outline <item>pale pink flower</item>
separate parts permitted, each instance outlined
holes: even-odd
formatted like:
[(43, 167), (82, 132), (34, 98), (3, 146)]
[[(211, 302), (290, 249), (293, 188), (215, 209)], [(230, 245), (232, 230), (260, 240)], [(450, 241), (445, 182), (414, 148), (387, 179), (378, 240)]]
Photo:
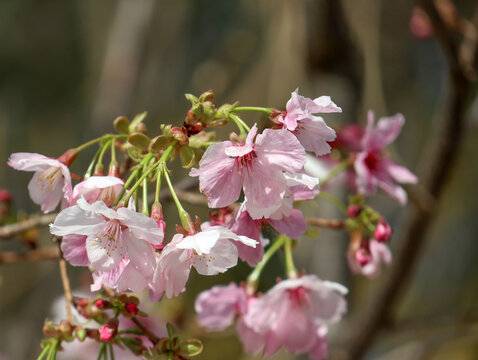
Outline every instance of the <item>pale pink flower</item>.
[(348, 263), (350, 268), (353, 273), (361, 274), (371, 278), (378, 276), (381, 270), (381, 264), (391, 265), (392, 259), (392, 255), (390, 249), (385, 244), (381, 243), (374, 239), (370, 239), (366, 244), (366, 246), (361, 245), (360, 247), (352, 249), (348, 252)]
[(334, 104), (329, 96), (322, 96), (313, 100), (299, 95), (297, 89), (291, 93), (291, 97), (286, 106), (286, 112), (278, 116), (277, 121), (282, 124), (283, 128), (288, 130), (295, 134), (297, 138), (306, 150), (314, 152), (318, 156), (330, 153), (331, 148), (328, 143), (334, 140), (336, 136), (335, 131), (327, 126), (322, 117), (312, 115), (318, 113), (333, 113), (342, 112), (341, 108)]
[(235, 317), (246, 312), (247, 308), (247, 299), (248, 297), (244, 288), (236, 285), (234, 282), (226, 286), (215, 286), (208, 290), (200, 293), (196, 299), (195, 304), (195, 309), (197, 313), (197, 320), (200, 325), (210, 331), (214, 331), (223, 330), (233, 324)]
[(382, 152), (383, 148), (395, 140), (400, 132), (405, 120), (402, 114), (397, 114), (394, 116), (381, 118), (378, 122), (376, 127), (374, 127), (374, 115), (372, 111), (368, 112), (368, 124), (361, 142), (362, 150), (356, 156), (354, 163), (354, 167), (356, 175), (356, 183), (359, 193), (366, 195), (374, 193), (378, 186), (389, 195), (399, 201), (403, 206), (407, 201), (407, 195), (404, 189), (395, 183), (417, 183), (417, 177), (407, 169), (393, 162)]
[(144, 215), (124, 207), (119, 208), (115, 210), (107, 207), (101, 200), (89, 205), (83, 198), (78, 200), (77, 205), (64, 209), (50, 226), (51, 233), (58, 236), (63, 236), (73, 234), (87, 236), (86, 243), (87, 254), (92, 266), (98, 271), (109, 271), (118, 267), (124, 258), (128, 258), (135, 269), (147, 277), (153, 273), (156, 262), (155, 254), (151, 245), (158, 245), (162, 243), (164, 235), (162, 230), (158, 228), (154, 220)]
[[(124, 184), (122, 180), (116, 177), (108, 176), (93, 176), (81, 182), (74, 187), (73, 192), (73, 197), (70, 206), (76, 204), (78, 200), (82, 197), (91, 204), (97, 201), (103, 201), (107, 206), (111, 206), (120, 192)], [(65, 258), (72, 266), (86, 266), (90, 265), (86, 249), (86, 242), (87, 236), (83, 235), (71, 234), (63, 237), (61, 243), (61, 249)]]
[(18, 170), (35, 172), (28, 186), (29, 193), (31, 198), (36, 204), (40, 205), (43, 212), (46, 213), (53, 211), (58, 205), (63, 197), (68, 204), (72, 198), (72, 188), (69, 168), (64, 163), (57, 159), (50, 158), (40, 154), (32, 153), (12, 153), (8, 161), (8, 165)]
[[(236, 146), (229, 141), (222, 142), (212, 145), (207, 149), (200, 162), (200, 167), (191, 171), (190, 176), (199, 176), (201, 191), (208, 197), (209, 207), (226, 207), (238, 199), (243, 187), (245, 197), (248, 199), (248, 206), (252, 206), (258, 209), (267, 209), (282, 203), (283, 198), (288, 189), (284, 172), (296, 173), (302, 170), (305, 160), (305, 151), (293, 134), (285, 130), (275, 130), (267, 129), (256, 137), (258, 127), (254, 125), (247, 137), (245, 144)], [(261, 218), (265, 215), (259, 212), (255, 217)]]
[[(347, 293), (346, 288), (339, 284), (318, 279), (315, 275), (308, 275), (300, 278), (281, 281), (261, 297), (251, 302), (244, 318), (244, 325), (254, 332), (263, 336), (264, 348), (264, 356), (270, 356), (283, 347), (289, 351), (295, 353), (314, 351), (318, 340), (319, 327), (326, 326), (331, 323), (339, 321), (346, 310), (346, 302), (343, 295)], [(257, 347), (257, 338), (253, 344), (250, 348)]]
[(189, 276), (190, 269), (194, 266), (198, 273), (204, 275), (215, 275), (224, 272), (228, 269), (236, 265), (238, 260), (238, 251), (233, 242), (239, 242), (255, 248), (257, 242), (245, 236), (238, 236), (226, 228), (221, 226), (212, 226), (198, 233), (184, 237), (182, 234), (176, 234), (173, 238), (171, 242), (166, 245), (160, 255), (153, 279), (152, 288), (155, 298), (159, 298), (164, 291), (169, 298), (176, 296), (184, 290)]
[(72, 201), (70, 205), (74, 205), (82, 196), (89, 203), (91, 204), (97, 201), (103, 201), (107, 206), (111, 206), (115, 201), (117, 196), (122, 190), (124, 183), (120, 178), (112, 176), (92, 176), (81, 182), (74, 187), (73, 192)]

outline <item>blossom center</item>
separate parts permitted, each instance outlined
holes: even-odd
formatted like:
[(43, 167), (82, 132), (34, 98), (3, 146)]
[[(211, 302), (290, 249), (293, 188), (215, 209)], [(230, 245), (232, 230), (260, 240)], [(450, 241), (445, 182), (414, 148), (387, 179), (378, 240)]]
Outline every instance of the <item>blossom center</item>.
[(121, 231), (124, 229), (119, 220), (113, 219), (109, 219), (105, 224), (102, 232), (95, 237), (94, 242), (98, 244), (102, 249), (106, 250), (107, 255), (110, 256), (112, 252), (116, 252), (119, 248), (120, 255), (123, 256), (123, 245), (120, 239)]
[(234, 166), (239, 169), (241, 174), (242, 174), (244, 170), (249, 174), (249, 172), (253, 170), (253, 168), (254, 160), (257, 156), (254, 151), (252, 151), (244, 155), (236, 157), (234, 162)]
[(56, 167), (52, 166), (47, 169), (41, 173), (39, 177), (37, 178), (37, 182), (36, 186), (39, 187), (41, 191), (50, 190), (48, 191), (53, 192), (59, 182), (62, 178), (62, 173), (60, 167)]
[(116, 198), (116, 195), (113, 186), (110, 186), (103, 188), (100, 193), (98, 199), (102, 201), (109, 207), (113, 204)]
[(308, 290), (302, 287), (298, 287), (289, 291), (289, 295), (292, 302), (295, 304), (310, 306), (310, 299), (309, 295)]
[(367, 167), (372, 170), (376, 168), (378, 163), (380, 162), (380, 153), (377, 151), (372, 151), (368, 153), (367, 156), (364, 161)]

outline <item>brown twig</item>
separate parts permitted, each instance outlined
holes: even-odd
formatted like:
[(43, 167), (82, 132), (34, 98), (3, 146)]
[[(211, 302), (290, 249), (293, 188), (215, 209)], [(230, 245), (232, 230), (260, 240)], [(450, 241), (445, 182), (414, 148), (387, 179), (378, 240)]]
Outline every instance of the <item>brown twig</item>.
[[(420, 0), (419, 4), (426, 11), (430, 18), (437, 38), (448, 61), (449, 73), (451, 85), (450, 90), (449, 106), (439, 127), (439, 133), (431, 145), (430, 158), (425, 162), (429, 167), (421, 181), (424, 188), (437, 204), (443, 190), (459, 151), (462, 137), (467, 106), (472, 90), (471, 80), (466, 75), (459, 58), (459, 47), (455, 38), (440, 16), (432, 0)], [(394, 264), (390, 270), (390, 274), (372, 300), (369, 309), (364, 314), (349, 344), (349, 357), (355, 360), (363, 358), (368, 348), (388, 320), (398, 298), (414, 269), (437, 207), (414, 207), (404, 231), (403, 241), (395, 256)]]
[(69, 278), (67, 272), (67, 264), (60, 247), (60, 241), (54, 241), (58, 243), (58, 249), (60, 253), (59, 264), (62, 283), (65, 296), (65, 302), (67, 318), (68, 322), (73, 323), (73, 318), (72, 314), (71, 307), (73, 303), (73, 297), (70, 284)]
[(133, 316), (132, 320), (136, 325), (148, 338), (153, 344), (156, 344), (161, 340), (147, 328), (142, 323), (138, 318), (134, 317)]
[(333, 219), (312, 218), (311, 218), (308, 217), (306, 218), (307, 224), (320, 227), (324, 227), (328, 228), (339, 229), (343, 228), (345, 223), (341, 220)]
[(45, 215), (33, 217), (26, 220), (21, 221), (17, 223), (6, 225), (0, 228), (0, 239), (5, 239), (10, 238), (18, 234), (29, 230), (33, 228), (44, 226), (48, 225), (49, 223), (53, 222), (57, 214), (48, 214), (50, 215)]
[(4, 252), (0, 253), (0, 264), (5, 264), (23, 262), (31, 262), (41, 260), (55, 260), (59, 258), (60, 254), (57, 248), (51, 247), (42, 248), (20, 253), (14, 251)]

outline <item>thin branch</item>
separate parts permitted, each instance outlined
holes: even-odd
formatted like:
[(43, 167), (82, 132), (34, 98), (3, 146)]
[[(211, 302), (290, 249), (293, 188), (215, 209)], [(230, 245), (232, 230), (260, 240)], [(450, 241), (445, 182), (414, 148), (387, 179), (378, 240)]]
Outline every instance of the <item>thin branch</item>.
[[(438, 204), (439, 198), (450, 175), (459, 151), (462, 138), (466, 112), (472, 92), (472, 84), (461, 66), (459, 56), (459, 48), (453, 35), (445, 25), (432, 0), (419, 0), (419, 4), (426, 11), (430, 18), (437, 38), (448, 61), (450, 83), (449, 106), (439, 126), (439, 131), (431, 146), (430, 158), (425, 162), (429, 167), (424, 173), (421, 183), (426, 191), (434, 199), (433, 203)], [(379, 332), (386, 324), (403, 289), (414, 270), (437, 207), (415, 207), (412, 211), (404, 231), (404, 236), (399, 250), (396, 254), (388, 279), (384, 280), (383, 284), (370, 303), (370, 307), (361, 318), (349, 344), (349, 356), (353, 359), (361, 360)]]
[(45, 248), (42, 248), (20, 253), (15, 251), (5, 252), (0, 252), (0, 264), (4, 264), (24, 262), (31, 262), (41, 260), (55, 260), (60, 257), (60, 253), (58, 249), (53, 247), (49, 247)]
[(50, 215), (45, 215), (33, 217), (13, 224), (6, 225), (0, 228), (0, 239), (7, 239), (12, 237), (18, 234), (29, 230), (33, 228), (44, 226), (48, 225), (49, 223), (53, 222), (57, 215), (58, 214), (48, 214)]
[(307, 224), (315, 226), (322, 227), (337, 229), (340, 229), (344, 227), (345, 223), (343, 220), (332, 219), (312, 218), (306, 217)]
[(161, 340), (147, 328), (143, 325), (141, 321), (136, 317), (133, 317), (132, 320), (136, 325), (148, 338), (153, 344), (156, 344)]
[(72, 324), (73, 322), (73, 318), (72, 314), (71, 307), (73, 303), (73, 297), (70, 284), (69, 278), (67, 272), (67, 265), (66, 261), (63, 256), (63, 253), (61, 252), (60, 243), (59, 241), (55, 241), (58, 243), (58, 247), (60, 254), (59, 264), (62, 283), (65, 296), (65, 302), (67, 318), (68, 322)]

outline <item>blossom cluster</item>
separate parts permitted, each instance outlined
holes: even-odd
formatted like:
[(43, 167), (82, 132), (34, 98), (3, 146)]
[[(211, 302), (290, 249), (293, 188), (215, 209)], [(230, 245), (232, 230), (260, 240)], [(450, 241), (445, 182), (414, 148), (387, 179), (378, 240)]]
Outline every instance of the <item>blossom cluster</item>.
[[(119, 293), (148, 291), (151, 300), (160, 301), (163, 296), (172, 298), (185, 291), (192, 267), (201, 275), (216, 275), (234, 267), (240, 259), (254, 268), (245, 285), (216, 286), (200, 295), (196, 302), (199, 323), (210, 330), (222, 330), (237, 320), (236, 329), (246, 351), (255, 353), (262, 349), (265, 357), (283, 348), (292, 353), (308, 353), (313, 360), (326, 358), (328, 326), (340, 320), (346, 310), (346, 288), (339, 284), (321, 280), (316, 275), (299, 275), (292, 261), (292, 245), (308, 228), (307, 218), (295, 205), (300, 201), (315, 199), (319, 191), (319, 179), (306, 171), (307, 152), (332, 164), (331, 151), (347, 150), (348, 157), (329, 173), (330, 178), (341, 170), (347, 170), (356, 197), (351, 198), (345, 223), (351, 239), (348, 254), (349, 266), (353, 272), (371, 276), (378, 275), (381, 262), (391, 263), (391, 253), (384, 243), (390, 241), (391, 227), (379, 213), (365, 204), (364, 195), (370, 195), (379, 187), (402, 204), (406, 203), (406, 193), (397, 183), (418, 181), (411, 172), (391, 161), (383, 149), (397, 137), (405, 120), (402, 115), (380, 119), (375, 128), (372, 112), (365, 130), (357, 127), (345, 129), (338, 134), (317, 114), (338, 113), (342, 111), (327, 95), (312, 99), (301, 96), (296, 89), (282, 112), (276, 109), (227, 105), (215, 108), (212, 91), (198, 97), (187, 95), (192, 105), (181, 127), (164, 125), (162, 134), (152, 139), (147, 136), (143, 113), (131, 121), (121, 116), (113, 122), (119, 134), (109, 134), (70, 150), (56, 159), (37, 154), (17, 153), (11, 155), (8, 164), (18, 170), (35, 172), (28, 188), (31, 198), (46, 214), (61, 205), (61, 210), (50, 227), (51, 234), (61, 238), (62, 255), (74, 266), (88, 266), (92, 271), (91, 292), (107, 288)], [(167, 163), (178, 156), (184, 168), (190, 168), (189, 176), (199, 178), (199, 188), (212, 211), (209, 221), (194, 220), (184, 208), (171, 182)], [(257, 285), (263, 268), (274, 253), (282, 247), (285, 253), (287, 277), (261, 296), (257, 291)], [(181, 223), (170, 238), (164, 232), (172, 226), (164, 217), (159, 199), (163, 181), (167, 184), (178, 211)], [(100, 146), (81, 182), (73, 186), (70, 166), (81, 151), (95, 143)], [(267, 114), (274, 125), (261, 131), (256, 123), (250, 128), (237, 114), (242, 111), (259, 111)], [(216, 142), (210, 129), (234, 122), (239, 133), (232, 133), (229, 140)], [(107, 149), (111, 154), (109, 170), (105, 176), (102, 161)], [(115, 152), (121, 152), (127, 166), (121, 171)], [(264, 226), (278, 236), (267, 239), (262, 230)], [(149, 183), (155, 183), (154, 202), (148, 193)], [(114, 341), (115, 333), (110, 336), (100, 341)]]

